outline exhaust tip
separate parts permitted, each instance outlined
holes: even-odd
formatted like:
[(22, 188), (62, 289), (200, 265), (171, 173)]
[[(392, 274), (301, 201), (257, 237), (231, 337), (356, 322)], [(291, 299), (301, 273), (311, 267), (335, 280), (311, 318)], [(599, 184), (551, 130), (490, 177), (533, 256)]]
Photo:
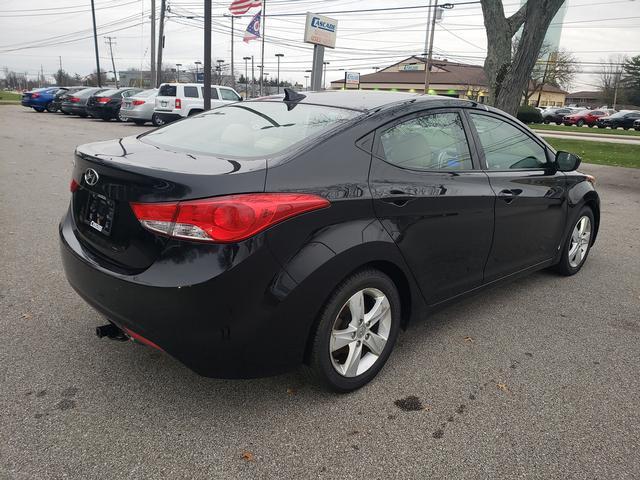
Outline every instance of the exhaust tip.
[(102, 338), (106, 337), (110, 339), (119, 340), (127, 340), (127, 335), (120, 328), (113, 324), (109, 323), (101, 326), (96, 327), (95, 333), (98, 338)]

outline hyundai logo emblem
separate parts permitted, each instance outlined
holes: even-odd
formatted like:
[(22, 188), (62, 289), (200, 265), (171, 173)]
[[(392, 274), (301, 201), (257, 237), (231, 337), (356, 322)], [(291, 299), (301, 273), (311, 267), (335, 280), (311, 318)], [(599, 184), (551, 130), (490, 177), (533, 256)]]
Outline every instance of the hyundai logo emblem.
[(99, 175), (98, 174), (94, 169), (90, 168), (86, 170), (84, 175), (84, 179), (88, 186), (95, 186), (99, 179)]

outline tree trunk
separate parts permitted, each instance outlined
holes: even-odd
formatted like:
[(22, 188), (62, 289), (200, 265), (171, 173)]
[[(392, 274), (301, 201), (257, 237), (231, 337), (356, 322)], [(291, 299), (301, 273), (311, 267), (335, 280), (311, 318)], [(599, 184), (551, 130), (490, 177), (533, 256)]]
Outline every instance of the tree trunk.
[[(490, 104), (515, 116), (521, 100), (523, 91), (527, 89), (530, 76), (538, 57), (548, 27), (564, 0), (530, 0), (509, 18), (505, 17), (501, 0), (481, 0), (488, 45), (484, 68), (488, 83), (490, 99)], [(512, 58), (512, 38), (523, 24), (523, 31), (517, 48)]]

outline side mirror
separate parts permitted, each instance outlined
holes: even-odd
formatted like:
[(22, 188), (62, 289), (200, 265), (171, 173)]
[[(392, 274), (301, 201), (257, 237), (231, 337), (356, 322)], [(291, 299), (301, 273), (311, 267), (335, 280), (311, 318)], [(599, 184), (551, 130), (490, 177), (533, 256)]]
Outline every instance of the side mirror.
[(555, 162), (558, 170), (564, 172), (568, 172), (576, 170), (579, 166), (581, 162), (581, 159), (578, 155), (564, 151), (557, 151), (556, 158)]

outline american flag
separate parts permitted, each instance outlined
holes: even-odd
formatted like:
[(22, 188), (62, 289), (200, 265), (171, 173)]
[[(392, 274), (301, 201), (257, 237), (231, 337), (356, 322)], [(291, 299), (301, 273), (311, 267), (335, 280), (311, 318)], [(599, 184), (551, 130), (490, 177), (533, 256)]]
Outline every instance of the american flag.
[(262, 7), (262, 0), (234, 0), (229, 7), (229, 10), (232, 15), (240, 15), (244, 14), (252, 8), (255, 7)]

